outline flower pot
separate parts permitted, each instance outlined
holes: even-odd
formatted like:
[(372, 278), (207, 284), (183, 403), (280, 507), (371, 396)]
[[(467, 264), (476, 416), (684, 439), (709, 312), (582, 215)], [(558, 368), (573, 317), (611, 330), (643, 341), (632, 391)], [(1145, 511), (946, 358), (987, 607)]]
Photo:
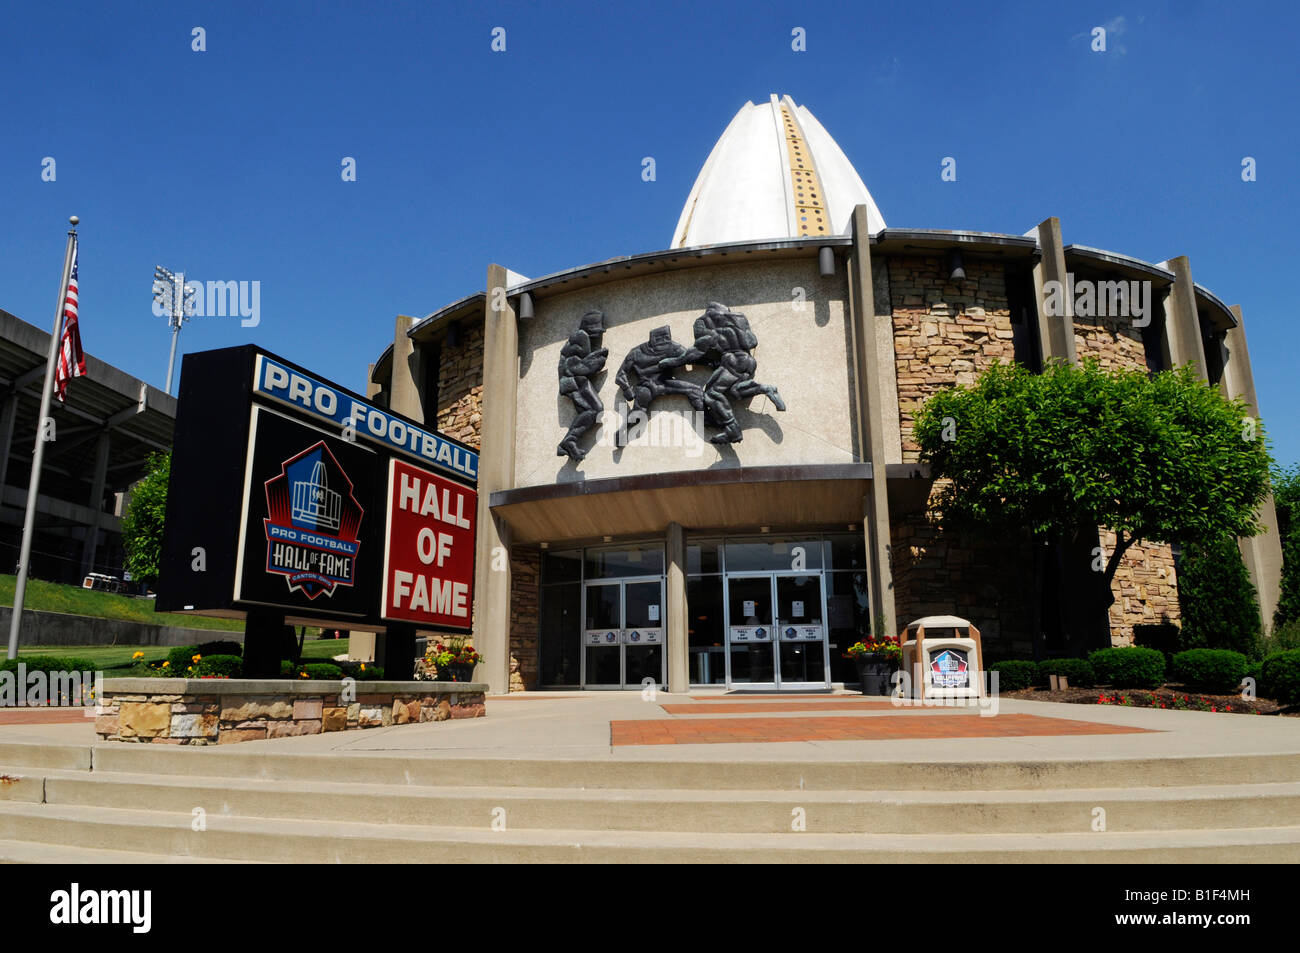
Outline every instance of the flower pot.
[(864, 654), (855, 657), (859, 676), (859, 682), (862, 694), (869, 696), (887, 696), (891, 689), (891, 677), (895, 667), (893, 661), (883, 654)]

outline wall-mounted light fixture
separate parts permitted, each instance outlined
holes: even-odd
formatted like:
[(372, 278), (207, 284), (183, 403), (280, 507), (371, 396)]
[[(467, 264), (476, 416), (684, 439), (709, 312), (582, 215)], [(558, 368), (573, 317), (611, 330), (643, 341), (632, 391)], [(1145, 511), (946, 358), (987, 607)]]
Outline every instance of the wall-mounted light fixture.
[(949, 252), (947, 262), (950, 274), (948, 279), (952, 281), (963, 280), (967, 277), (964, 270), (962, 256), (959, 250), (954, 249)]
[(819, 250), (819, 256), (818, 254), (820, 276), (824, 278), (832, 277), (835, 273), (835, 259), (833, 247), (828, 246), (822, 246)]
[(534, 316), (533, 299), (529, 293), (525, 292), (519, 296), (518, 311), (518, 317), (523, 320), (532, 319)]
[(453, 348), (457, 347), (460, 342), (460, 327), (459, 323), (453, 322), (448, 327), (445, 342), (448, 347)]

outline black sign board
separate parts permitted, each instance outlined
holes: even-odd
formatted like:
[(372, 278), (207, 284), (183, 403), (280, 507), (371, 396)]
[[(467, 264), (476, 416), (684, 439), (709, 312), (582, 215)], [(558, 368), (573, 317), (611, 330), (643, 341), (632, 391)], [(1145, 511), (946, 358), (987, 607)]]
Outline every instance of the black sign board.
[[(477, 473), (476, 451), (258, 348), (249, 346), (187, 354), (182, 367), (157, 609), (238, 618), (257, 608), (282, 613), (288, 623), (382, 629), (394, 619), (381, 605), (393, 494), (390, 460), (407, 461), (462, 488), (472, 502)], [(473, 558), (445, 561), (468, 579), (455, 582), (472, 584)]]

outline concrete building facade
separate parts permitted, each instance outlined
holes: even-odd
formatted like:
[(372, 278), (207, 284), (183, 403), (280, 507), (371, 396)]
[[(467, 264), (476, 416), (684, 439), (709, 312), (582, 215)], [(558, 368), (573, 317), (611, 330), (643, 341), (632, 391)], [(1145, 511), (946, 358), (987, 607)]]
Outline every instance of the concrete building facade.
[[(492, 264), (483, 289), (419, 319), (398, 317), (393, 343), (369, 369), (368, 391), (374, 399), (480, 449), (475, 640), (487, 660), (476, 676), (497, 691), (547, 687), (640, 688), (648, 679), (677, 692), (698, 685), (808, 690), (855, 679), (843, 650), (870, 631), (892, 632), (921, 615), (955, 613), (976, 623), (990, 655), (1021, 657), (1076, 653), (1087, 648), (1051, 622), (1070, 607), (1034, 605), (1032, 548), (1028, 540), (980, 539), (945, 531), (927, 512), (934, 484), (919, 458), (911, 427), (925, 400), (998, 362), (1097, 359), (1106, 367), (1162, 369), (1184, 364), (1258, 411), (1240, 311), (1193, 281), (1186, 258), (1156, 263), (1063, 241), (1059, 220), (1049, 217), (1023, 235), (889, 227), (843, 152), (806, 108), (776, 97), (743, 107), (714, 148), (688, 198), (668, 250), (612, 259), (532, 280)], [(1178, 622), (1176, 557), (1168, 544), (1141, 544), (1123, 556), (1107, 621), (1111, 644), (1129, 644), (1144, 627)], [(1053, 283), (1149, 282), (1150, 314), (1138, 319), (1107, 309), (1053, 306)], [(1276, 605), (1281, 559), (1271, 499), (1260, 516), (1269, 532), (1240, 544), (1267, 619)]]

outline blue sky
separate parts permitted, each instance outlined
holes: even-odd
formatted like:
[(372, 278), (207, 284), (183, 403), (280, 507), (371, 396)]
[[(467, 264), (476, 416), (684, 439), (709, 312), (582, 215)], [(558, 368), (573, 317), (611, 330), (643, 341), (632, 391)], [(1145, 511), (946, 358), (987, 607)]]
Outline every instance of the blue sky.
[[(854, 162), (890, 225), (1023, 232), (1051, 214), (1060, 217), (1065, 239), (1156, 261), (1187, 254), (1195, 279), (1244, 311), (1261, 407), (1279, 463), (1300, 461), (1298, 338), (1294, 322), (1296, 247), (1300, 13), (1289, 3), (1046, 4), (1042, 3), (784, 4), (62, 3), (11, 5), (0, 40), (0, 307), (44, 328), (52, 322), (67, 216), (81, 216), (81, 321), (86, 350), (162, 387), (170, 337), (151, 307), (151, 272), (159, 263), (197, 279), (261, 281), (261, 324), (249, 329), (232, 317), (196, 318), (181, 334), (182, 352), (255, 342), (356, 389), (389, 339), (398, 312), (421, 316), (481, 287), (490, 261), (530, 276), (666, 246), (694, 177), (726, 124), (745, 100), (786, 92), (813, 111)], [(939, 180), (942, 157), (958, 158), (957, 182)], [(1106, 53), (1089, 48), (1094, 26), (1109, 26)], [(1240, 180), (1245, 155), (1257, 159), (1257, 182)], [(506, 52), (491, 52), (491, 30), (506, 28)], [(356, 158), (357, 181), (341, 181), (344, 156)], [(794, 27), (806, 29), (807, 52), (790, 49)], [(656, 158), (656, 181), (640, 178), (645, 155)], [(193, 27), (206, 30), (206, 52), (191, 50)], [(55, 158), (56, 181), (41, 181), (43, 158)]]

